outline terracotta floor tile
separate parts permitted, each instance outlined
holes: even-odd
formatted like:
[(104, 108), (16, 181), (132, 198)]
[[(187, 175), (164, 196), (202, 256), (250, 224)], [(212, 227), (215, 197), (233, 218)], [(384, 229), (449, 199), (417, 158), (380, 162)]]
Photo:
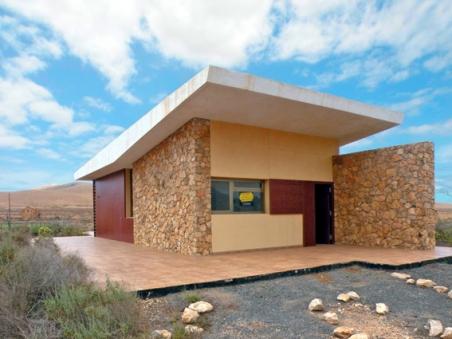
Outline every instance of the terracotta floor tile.
[(381, 264), (403, 264), (444, 257), (452, 256), (452, 248), (438, 247), (434, 250), (425, 251), (371, 248), (336, 245), (318, 245), (314, 247), (302, 247), (282, 249), (261, 250), (205, 256), (186, 256), (138, 246), (122, 242), (92, 237), (66, 237), (54, 239), (64, 252), (77, 252), (95, 272), (94, 277), (99, 283), (104, 283), (107, 277), (111, 280), (123, 282), (126, 288), (133, 290), (141, 290), (229, 279), (298, 269), (309, 268), (324, 265), (354, 261), (363, 261)]

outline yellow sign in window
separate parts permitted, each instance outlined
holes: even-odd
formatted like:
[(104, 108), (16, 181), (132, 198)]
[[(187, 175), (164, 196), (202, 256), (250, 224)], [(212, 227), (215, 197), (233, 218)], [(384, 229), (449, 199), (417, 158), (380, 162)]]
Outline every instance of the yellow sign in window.
[(254, 201), (254, 196), (253, 192), (241, 192), (239, 195), (240, 202), (243, 203), (250, 203)]

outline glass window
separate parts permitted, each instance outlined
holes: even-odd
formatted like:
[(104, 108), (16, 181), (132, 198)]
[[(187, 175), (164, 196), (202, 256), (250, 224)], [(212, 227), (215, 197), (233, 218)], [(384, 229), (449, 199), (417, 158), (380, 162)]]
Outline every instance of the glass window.
[(241, 190), (242, 191), (233, 191), (233, 212), (259, 212), (263, 211), (262, 198), (262, 192), (257, 192)]
[(211, 198), (212, 210), (217, 211), (230, 211), (229, 186), (229, 181), (225, 181), (213, 180), (211, 184)]
[(259, 180), (220, 180), (214, 179), (211, 186), (212, 188), (211, 192), (212, 200), (212, 211), (241, 213), (258, 213), (264, 211), (264, 203), (263, 182)]

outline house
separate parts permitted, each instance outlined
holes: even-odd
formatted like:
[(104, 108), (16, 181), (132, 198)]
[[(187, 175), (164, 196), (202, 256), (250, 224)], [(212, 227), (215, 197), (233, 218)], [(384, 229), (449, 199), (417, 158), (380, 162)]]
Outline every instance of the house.
[(433, 144), (427, 143), (399, 146), (346, 155), (338, 155), (339, 147), (388, 129), (401, 123), (404, 114), (358, 102), (216, 67), (207, 67), (166, 98), (91, 159), (74, 174), (77, 180), (93, 180), (95, 235), (184, 254), (202, 254), (255, 249), (337, 243), (354, 245), (429, 249), (435, 246), (434, 227), (436, 220), (434, 205)]

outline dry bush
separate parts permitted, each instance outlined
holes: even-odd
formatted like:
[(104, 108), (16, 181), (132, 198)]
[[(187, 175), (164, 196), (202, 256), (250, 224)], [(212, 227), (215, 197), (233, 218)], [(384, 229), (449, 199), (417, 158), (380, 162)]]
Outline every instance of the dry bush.
[(108, 283), (104, 290), (94, 285), (83, 285), (63, 288), (56, 296), (45, 301), (45, 309), (51, 319), (57, 323), (62, 331), (62, 335), (66, 338), (146, 338), (149, 334), (149, 325), (142, 308), (135, 296), (123, 290), (119, 285)]
[[(89, 277), (89, 271), (80, 259), (74, 256), (62, 257), (52, 241), (48, 239), (47, 241), (38, 241), (35, 246), (25, 246), (21, 248), (13, 244), (15, 254), (11, 260), (3, 265), (0, 277), (0, 337), (9, 338), (28, 338), (32, 337), (51, 338), (58, 334), (54, 324), (46, 320), (42, 305), (43, 300), (53, 296), (62, 288), (68, 286), (73, 286), (87, 282)], [(11, 244), (9, 240), (3, 239), (2, 244), (7, 241)]]

